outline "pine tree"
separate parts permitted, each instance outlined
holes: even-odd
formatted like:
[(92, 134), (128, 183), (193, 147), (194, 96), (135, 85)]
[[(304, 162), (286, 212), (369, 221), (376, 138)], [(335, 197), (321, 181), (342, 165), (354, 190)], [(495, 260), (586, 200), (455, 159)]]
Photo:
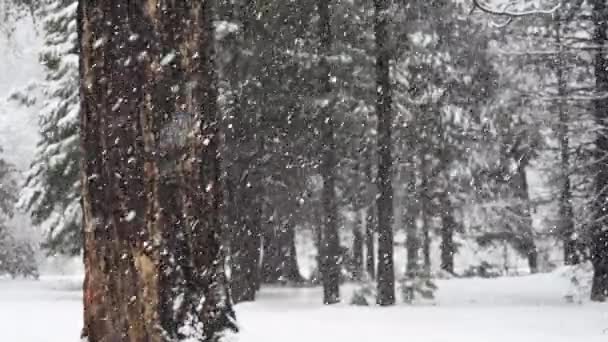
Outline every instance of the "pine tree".
[(40, 140), (38, 144), (35, 157), (26, 176), (26, 183), (21, 195), (19, 206), (30, 213), (34, 224), (47, 228), (48, 232), (44, 244), (49, 253), (79, 254), (82, 245), (81, 228), (82, 221), (80, 203), (79, 159), (78, 126), (79, 96), (78, 91), (78, 53), (76, 29), (76, 1), (60, 0), (53, 0), (44, 3), (35, 13), (42, 17), (45, 40), (44, 47), (40, 54), (40, 59), (45, 68), (45, 80), (12, 96), (26, 105), (37, 103), (41, 105), (39, 116), (39, 126)]

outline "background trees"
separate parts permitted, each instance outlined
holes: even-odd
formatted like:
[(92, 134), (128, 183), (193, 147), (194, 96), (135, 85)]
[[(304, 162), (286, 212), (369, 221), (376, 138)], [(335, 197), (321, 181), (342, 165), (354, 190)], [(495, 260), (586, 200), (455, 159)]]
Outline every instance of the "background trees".
[[(542, 16), (526, 16), (497, 29), (490, 20), (510, 19), (504, 12), (497, 19), (470, 9), (472, 4), (448, 0), (393, 3), (382, 1), (282, 2), (243, 0), (216, 2), (214, 69), (218, 78), (218, 129), (221, 139), (218, 181), (222, 183), (221, 242), (229, 258), (230, 283), (235, 302), (253, 300), (262, 283), (300, 284), (322, 281), (327, 287), (325, 303), (337, 302), (339, 281), (378, 277), (378, 303), (389, 305), (395, 301), (394, 278), (426, 279), (434, 275), (453, 276), (490, 265), (504, 273), (546, 271), (559, 264), (576, 264), (589, 258), (596, 264), (596, 296), (604, 291), (603, 195), (603, 58), (599, 48), (605, 44), (604, 2), (568, 2)], [(39, 147), (20, 198), (21, 206), (32, 214), (34, 224), (49, 227), (44, 246), (50, 252), (77, 254), (81, 251), (81, 226), (78, 134), (76, 82), (76, 2), (47, 1), (29, 4), (43, 24), (46, 45), (41, 55), (48, 78), (12, 96), (26, 105), (42, 104)], [(173, 68), (160, 76), (167, 85), (184, 72), (179, 60), (166, 62)], [(138, 67), (126, 65), (112, 77), (142, 81)], [(119, 168), (135, 172), (121, 158), (135, 156), (139, 151), (115, 155)], [(180, 103), (158, 98), (156, 104), (165, 114)], [(128, 146), (122, 140), (116, 147), (106, 136), (108, 146), (96, 146), (101, 152)], [(181, 89), (155, 89), (164, 97), (181, 96)], [(112, 127), (107, 134), (125, 131), (133, 142), (141, 145), (134, 132)], [(172, 18), (162, 28), (175, 35)], [(112, 95), (118, 110), (125, 104), (116, 95)], [(182, 210), (180, 203), (168, 203), (176, 211)], [(159, 56), (171, 56), (170, 51), (157, 51)], [(150, 191), (138, 180), (139, 191)]]

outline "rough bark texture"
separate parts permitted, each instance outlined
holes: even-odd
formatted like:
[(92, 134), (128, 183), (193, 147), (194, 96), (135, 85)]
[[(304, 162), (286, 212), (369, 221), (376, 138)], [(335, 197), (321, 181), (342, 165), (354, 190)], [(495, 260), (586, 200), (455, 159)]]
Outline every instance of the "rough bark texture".
[(382, 305), (393, 305), (395, 301), (394, 270), (393, 257), (393, 236), (392, 225), (393, 217), (392, 158), (391, 154), (392, 142), (391, 136), (392, 124), (392, 101), (390, 83), (390, 50), (388, 38), (388, 16), (389, 0), (374, 0), (374, 28), (376, 48), (376, 83), (377, 94), (376, 111), (378, 118), (378, 156), (379, 154), (377, 184), (379, 191), (379, 196), (377, 200), (378, 214), (378, 272), (377, 277), (378, 289), (377, 304)]
[[(78, 9), (81, 85), (81, 135), (84, 160), (82, 165), (85, 279), (84, 284), (84, 325), (82, 335), (90, 342), (127, 341), (218, 341), (227, 330), (236, 328), (223, 268), (223, 258), (220, 246), (222, 193), (219, 182), (218, 139), (216, 121), (216, 96), (212, 44), (213, 34), (209, 1), (191, 2), (156, 1), (137, 2), (81, 0)], [(193, 113), (192, 137), (180, 152), (169, 155), (159, 150), (159, 130), (177, 112)], [(171, 169), (172, 177), (160, 172), (160, 165)]]
[(595, 102), (595, 116), (598, 125), (601, 129), (596, 138), (597, 160), (596, 183), (595, 223), (591, 228), (590, 245), (591, 258), (594, 268), (594, 272), (591, 295), (591, 299), (595, 301), (605, 301), (608, 296), (608, 233), (606, 216), (608, 212), (608, 163), (606, 159), (608, 155), (608, 99), (604, 96), (608, 90), (608, 61), (604, 51), (608, 37), (608, 9), (604, 0), (593, 0), (593, 20), (595, 28), (593, 39), (595, 45), (602, 48), (596, 52), (595, 61), (596, 93), (600, 97)]
[(331, 110), (331, 102), (332, 90), (330, 78), (331, 68), (327, 56), (331, 51), (331, 35), (329, 1), (325, 0), (318, 0), (317, 5), (319, 16), (319, 33), (320, 41), (319, 54), (321, 55), (319, 68), (320, 72), (320, 80), (319, 94), (323, 104), (320, 109), (321, 113), (322, 150), (321, 173), (323, 180), (322, 201), (324, 212), (324, 225), (322, 263), (321, 271), (324, 296), (322, 301), (326, 304), (333, 304), (340, 301), (339, 287), (340, 279), (340, 250), (337, 220), (337, 203), (335, 190), (336, 152), (334, 129), (335, 124)]

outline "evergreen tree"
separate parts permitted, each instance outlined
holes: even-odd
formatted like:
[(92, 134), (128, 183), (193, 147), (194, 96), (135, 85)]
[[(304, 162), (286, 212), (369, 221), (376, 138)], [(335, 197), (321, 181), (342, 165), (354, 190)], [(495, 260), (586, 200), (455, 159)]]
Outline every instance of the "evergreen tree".
[(79, 95), (78, 86), (78, 53), (76, 27), (76, 1), (62, 0), (50, 0), (44, 2), (35, 13), (42, 18), (44, 37), (44, 47), (40, 54), (40, 59), (45, 68), (45, 80), (33, 85), (12, 96), (27, 106), (37, 102), (41, 107), (39, 114), (39, 126), (40, 140), (37, 146), (35, 157), (26, 175), (25, 187), (22, 191), (19, 206), (29, 212), (35, 225), (44, 226), (47, 230), (44, 245), (49, 253), (78, 254), (82, 246), (81, 231), (82, 219), (81, 215), (80, 198), (79, 160), (80, 156), (78, 130)]

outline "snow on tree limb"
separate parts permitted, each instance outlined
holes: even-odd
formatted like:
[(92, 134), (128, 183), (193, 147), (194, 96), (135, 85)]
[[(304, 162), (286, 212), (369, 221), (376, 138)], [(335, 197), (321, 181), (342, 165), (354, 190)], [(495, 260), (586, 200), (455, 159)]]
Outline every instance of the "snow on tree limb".
[(483, 12), (494, 16), (505, 17), (507, 18), (505, 22), (500, 24), (497, 24), (494, 26), (503, 27), (507, 25), (515, 18), (532, 16), (539, 15), (550, 15), (554, 13), (561, 7), (561, 3), (559, 3), (553, 7), (549, 9), (534, 9), (518, 11), (516, 10), (509, 10), (507, 7), (511, 4), (507, 4), (503, 9), (494, 8), (487, 4), (483, 3), (479, 0), (472, 0), (473, 4), (472, 13), (477, 9), (481, 10)]

